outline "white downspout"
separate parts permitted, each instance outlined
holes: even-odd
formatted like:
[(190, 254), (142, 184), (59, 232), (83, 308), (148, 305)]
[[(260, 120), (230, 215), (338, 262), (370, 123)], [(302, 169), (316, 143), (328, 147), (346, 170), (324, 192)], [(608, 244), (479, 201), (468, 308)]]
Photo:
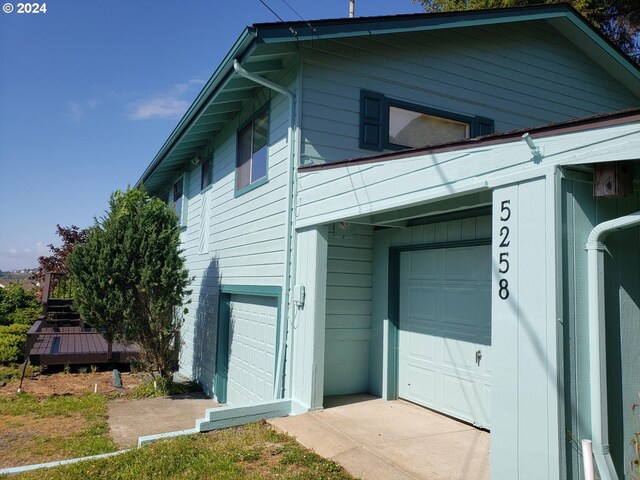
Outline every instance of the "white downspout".
[(278, 352), (274, 390), (274, 399), (282, 398), (286, 340), (288, 319), (289, 289), (289, 281), (291, 270), (291, 256), (290, 258), (292, 235), (292, 211), (295, 149), (294, 140), (295, 118), (295, 94), (286, 88), (257, 75), (251, 73), (245, 70), (235, 58), (234, 61), (234, 70), (239, 75), (284, 95), (289, 99), (290, 123), (288, 128), (287, 139), (289, 146), (289, 157), (287, 187), (287, 212), (285, 246), (284, 276), (282, 285), (283, 295), (281, 312)]
[(594, 228), (589, 235), (586, 247), (588, 255), (588, 310), (590, 365), (591, 426), (592, 430), (593, 453), (601, 480), (617, 480), (618, 476), (614, 467), (609, 448), (608, 426), (606, 370), (605, 323), (604, 279), (604, 255), (605, 247), (603, 243), (608, 234), (614, 231), (640, 225), (640, 211), (632, 214), (601, 223)]

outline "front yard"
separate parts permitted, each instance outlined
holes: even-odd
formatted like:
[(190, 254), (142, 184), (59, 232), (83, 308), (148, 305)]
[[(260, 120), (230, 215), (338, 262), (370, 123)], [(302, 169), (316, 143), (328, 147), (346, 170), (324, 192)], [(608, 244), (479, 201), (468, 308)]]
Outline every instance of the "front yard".
[(79, 396), (57, 396), (41, 399), (28, 394), (22, 394), (6, 398), (0, 398), (0, 468), (64, 459), (110, 452), (117, 449), (116, 445), (108, 434), (109, 429), (106, 414), (107, 396), (90, 393)]
[(341, 466), (306, 450), (290, 437), (274, 431), (265, 421), (244, 427), (233, 428), (159, 442), (110, 458), (84, 462), (50, 469), (40, 470), (18, 475), (16, 479), (81, 480), (100, 478), (109, 479), (136, 480), (144, 478), (181, 479), (265, 479), (272, 478), (295, 479), (324, 479), (331, 480), (352, 479)]
[[(158, 442), (117, 456), (24, 473), (10, 478), (25, 479), (65, 479), (110, 478), (129, 479), (152, 478), (190, 479), (199, 478), (234, 479), (282, 478), (287, 479), (351, 479), (342, 467), (307, 450), (290, 437), (275, 431), (265, 421), (256, 424)], [(145, 392), (140, 375), (123, 375), (124, 390), (117, 390), (110, 385), (111, 372), (41, 375), (25, 381), (22, 394), (16, 394), (18, 383), (15, 379), (0, 389), (0, 468), (53, 461), (116, 451), (117, 447), (110, 435), (107, 414), (108, 403), (114, 400), (136, 402), (136, 395)], [(92, 393), (97, 383), (99, 394)]]

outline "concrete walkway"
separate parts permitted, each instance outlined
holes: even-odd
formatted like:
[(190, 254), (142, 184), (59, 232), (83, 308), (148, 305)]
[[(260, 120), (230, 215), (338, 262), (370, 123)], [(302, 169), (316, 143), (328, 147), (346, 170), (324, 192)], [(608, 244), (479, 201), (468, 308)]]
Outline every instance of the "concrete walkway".
[(124, 399), (108, 402), (108, 421), (110, 426), (112, 438), (120, 448), (135, 447), (140, 436), (164, 433), (194, 428), (197, 419), (204, 417), (206, 409), (220, 406), (215, 401), (201, 393), (194, 393), (185, 395), (137, 400), (133, 401)]
[(489, 479), (489, 433), (403, 401), (386, 401), (366, 394), (341, 397), (332, 397), (325, 399), (325, 409), (296, 416), (273, 419), (271, 423), (320, 455), (340, 463), (353, 475), (365, 480), (392, 479), (465, 480), (469, 479), (480, 480)]

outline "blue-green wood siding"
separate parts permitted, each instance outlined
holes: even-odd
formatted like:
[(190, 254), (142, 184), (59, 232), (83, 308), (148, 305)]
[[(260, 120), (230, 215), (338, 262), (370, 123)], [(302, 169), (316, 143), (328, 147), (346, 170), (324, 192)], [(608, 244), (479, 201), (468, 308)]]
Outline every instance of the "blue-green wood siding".
[[(590, 436), (589, 346), (587, 316), (587, 257), (584, 246), (591, 229), (598, 223), (640, 210), (640, 195), (619, 199), (595, 199), (592, 194), (593, 186), (590, 181), (564, 180), (562, 193), (563, 223), (567, 226), (563, 233), (563, 268), (564, 326), (563, 333), (565, 372), (565, 422), (568, 478), (582, 478), (582, 462), (579, 441)], [(606, 337), (609, 429), (611, 453), (620, 477), (629, 478), (629, 463), (633, 458), (633, 450), (630, 442), (638, 424), (638, 417), (634, 418), (631, 405), (638, 402), (640, 387), (640, 276), (640, 236), (638, 227), (611, 234), (606, 240), (605, 271)]]
[(638, 106), (640, 100), (562, 36), (545, 21), (514, 26), (504, 25), (448, 31), (385, 35), (329, 41), (316, 41), (303, 48), (303, 79), (302, 112), (303, 146), (302, 161), (312, 163), (322, 163), (369, 155), (372, 151), (359, 149), (359, 117), (361, 88), (379, 92), (397, 99), (465, 115), (479, 115), (495, 120), (495, 131), (501, 132)]
[(369, 345), (371, 336), (372, 264), (373, 227), (365, 225), (352, 225), (344, 230), (333, 224), (329, 229), (328, 240), (326, 319), (324, 391), (326, 395), (332, 395), (367, 392), (369, 388)]
[[(213, 180), (211, 186), (201, 191), (201, 166), (191, 166), (189, 187), (188, 224), (182, 235), (184, 254), (190, 274), (195, 278), (191, 285), (192, 293), (182, 332), (183, 338), (180, 361), (180, 371), (202, 383), (206, 392), (213, 396), (216, 350), (216, 335), (219, 296), (218, 291), (222, 278), (226, 285), (246, 285), (281, 286), (283, 277), (286, 211), (286, 188), (289, 147), (287, 137), (290, 116), (288, 99), (262, 88), (257, 91), (253, 104), (249, 103), (210, 144), (206, 151), (206, 158), (213, 157)], [(268, 102), (270, 103), (268, 182), (239, 197), (234, 196), (237, 128)], [(275, 81), (295, 91), (297, 83), (297, 73), (294, 67), (283, 73)], [(202, 230), (202, 223), (209, 226), (207, 231)], [(204, 241), (207, 248), (201, 248)]]

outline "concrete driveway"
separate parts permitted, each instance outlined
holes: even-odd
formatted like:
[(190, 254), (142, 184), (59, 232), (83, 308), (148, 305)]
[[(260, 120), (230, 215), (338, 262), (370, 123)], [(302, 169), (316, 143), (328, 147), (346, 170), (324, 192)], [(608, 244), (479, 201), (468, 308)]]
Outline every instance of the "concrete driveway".
[(367, 394), (325, 398), (325, 409), (300, 415), (270, 420), (271, 424), (295, 438), (306, 447), (325, 457), (340, 463), (353, 475), (366, 480), (382, 479), (479, 480), (489, 479), (489, 433), (404, 401), (387, 401)]

